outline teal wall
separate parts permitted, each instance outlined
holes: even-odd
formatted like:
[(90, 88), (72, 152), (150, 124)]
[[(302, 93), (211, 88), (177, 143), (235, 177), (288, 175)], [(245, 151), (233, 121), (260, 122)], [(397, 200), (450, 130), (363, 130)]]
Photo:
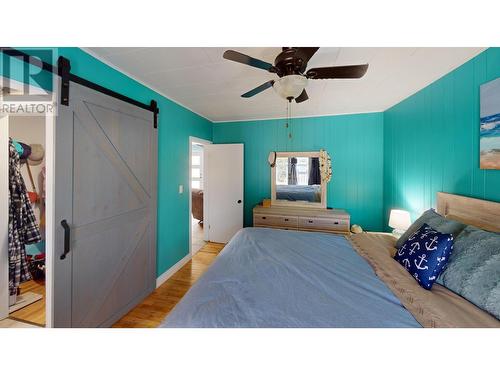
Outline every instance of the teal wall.
[(323, 148), (332, 156), (333, 176), (327, 188), (328, 196), (327, 201), (329, 206), (336, 208), (344, 208), (350, 212), (352, 222), (357, 223), (370, 230), (382, 230), (383, 188), (382, 174), (383, 168), (383, 113), (370, 113), (364, 114), (331, 116), (293, 119), (291, 126), (292, 138), (288, 139), (288, 131), (284, 128), (285, 120), (250, 121), (229, 123), (215, 123), (213, 129), (213, 139), (215, 143), (244, 143), (245, 170), (244, 174), (245, 182), (245, 226), (252, 225), (252, 208), (264, 198), (270, 198), (270, 169), (267, 160), (270, 151), (311, 151)]
[[(187, 190), (182, 195), (178, 195), (178, 185), (183, 184), (187, 189), (189, 180), (188, 172), (189, 136), (212, 140), (212, 123), (177, 104), (94, 58), (78, 48), (57, 48), (55, 58), (62, 55), (71, 60), (71, 72), (75, 74), (144, 103), (148, 103), (152, 100), (156, 100), (160, 109), (158, 131), (158, 216), (157, 275), (161, 274), (189, 253), (189, 204)], [(19, 80), (22, 75), (17, 64), (12, 71), (12, 77)], [(2, 71), (0, 67), (0, 76)]]
[(387, 219), (390, 208), (401, 208), (409, 210), (414, 218), (424, 210), (436, 205), (435, 198), (437, 190), (489, 200), (500, 201), (500, 170), (480, 170), (479, 165), (479, 85), (500, 77), (500, 48), (490, 48), (484, 52), (405, 100), (384, 112), (384, 215)]

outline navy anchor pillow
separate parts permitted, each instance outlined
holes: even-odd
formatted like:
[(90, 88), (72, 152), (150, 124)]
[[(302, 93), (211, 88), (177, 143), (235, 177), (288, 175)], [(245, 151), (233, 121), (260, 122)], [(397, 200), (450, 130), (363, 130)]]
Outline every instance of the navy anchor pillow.
[(453, 248), (453, 235), (440, 233), (428, 225), (424, 223), (417, 231), (413, 233), (399, 249), (394, 257), (418, 282), (424, 288), (429, 290), (445, 266)]

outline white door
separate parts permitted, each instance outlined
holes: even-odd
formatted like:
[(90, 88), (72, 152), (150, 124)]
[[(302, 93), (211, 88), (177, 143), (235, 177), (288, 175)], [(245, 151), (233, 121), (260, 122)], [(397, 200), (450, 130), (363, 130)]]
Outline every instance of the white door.
[(156, 273), (156, 205), (157, 138), (152, 113), (79, 85), (71, 83), (69, 107), (60, 106), (55, 128), (55, 219), (53, 317), (54, 327), (99, 327), (111, 325), (155, 289)]
[(208, 231), (208, 241), (220, 243), (227, 243), (239, 229), (243, 228), (243, 179), (244, 167), (243, 144), (220, 144), (216, 145), (206, 145), (204, 149), (205, 153), (205, 194), (208, 222), (204, 229)]

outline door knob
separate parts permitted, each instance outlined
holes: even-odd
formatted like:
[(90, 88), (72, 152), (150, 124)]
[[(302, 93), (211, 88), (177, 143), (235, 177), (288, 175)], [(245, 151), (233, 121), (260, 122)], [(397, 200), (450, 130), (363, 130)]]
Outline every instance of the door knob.
[(237, 203), (240, 204), (242, 203), (242, 200), (238, 200)]

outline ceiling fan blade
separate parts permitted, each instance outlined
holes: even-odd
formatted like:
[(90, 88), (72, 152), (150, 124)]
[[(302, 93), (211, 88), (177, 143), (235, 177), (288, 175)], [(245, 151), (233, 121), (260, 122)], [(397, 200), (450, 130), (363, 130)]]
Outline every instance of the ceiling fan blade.
[(300, 95), (296, 98), (295, 99), (296, 103), (300, 103), (305, 101), (308, 100), (308, 96), (306, 90), (304, 89)]
[(271, 80), (241, 95), (241, 97), (248, 98), (253, 96), (273, 86), (274, 82), (274, 80)]
[(233, 50), (226, 50), (223, 55), (224, 58), (233, 61), (251, 66), (268, 71), (272, 71), (274, 69), (273, 65), (269, 63), (249, 56)]
[(360, 78), (364, 76), (368, 68), (368, 63), (363, 65), (337, 66), (331, 67), (327, 67), (313, 68), (308, 70), (306, 74), (307, 78), (312, 79), (339, 79)]
[(317, 52), (320, 47), (293, 47), (297, 49), (295, 54), (296, 56), (301, 58), (303, 61), (307, 63), (313, 55)]

